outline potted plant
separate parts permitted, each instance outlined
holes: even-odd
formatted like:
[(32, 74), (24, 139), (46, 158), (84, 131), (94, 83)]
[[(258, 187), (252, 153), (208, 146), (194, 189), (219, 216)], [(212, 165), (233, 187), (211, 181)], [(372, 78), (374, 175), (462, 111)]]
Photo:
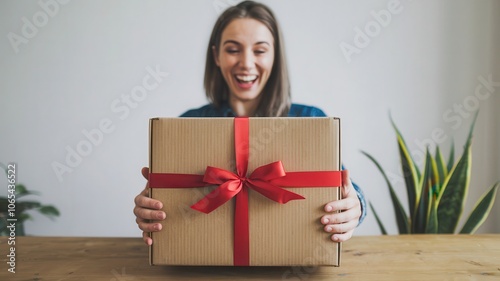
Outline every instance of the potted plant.
[[(58, 209), (52, 205), (44, 205), (37, 201), (28, 200), (24, 200), (24, 197), (30, 195), (41, 195), (37, 192), (28, 190), (23, 184), (15, 184), (14, 196), (8, 197), (10, 196), (4, 197), (0, 196), (0, 236), (9, 236), (11, 231), (8, 227), (12, 221), (8, 221), (8, 219), (17, 219), (15, 222), (15, 232), (16, 236), (25, 236), (24, 226), (24, 222), (33, 218), (30, 214), (31, 211), (36, 211), (52, 219), (53, 218), (60, 215)], [(6, 166), (0, 163), (0, 167), (7, 173), (8, 170)]]
[[(401, 161), (401, 167), (406, 186), (409, 214), (404, 209), (392, 185), (382, 167), (370, 154), (363, 152), (376, 166), (386, 181), (389, 190), (398, 228), (399, 234), (426, 233), (455, 233), (464, 207), (468, 192), (471, 175), (471, 150), (472, 134), (477, 117), (477, 112), (472, 123), (463, 153), (455, 164), (454, 155), (454, 148), (452, 144), (449, 158), (446, 163), (438, 145), (433, 156), (427, 148), (423, 169), (419, 170), (410, 153), (402, 135), (391, 118), (391, 122), (396, 133)], [(488, 216), (495, 201), (496, 194), (500, 183), (496, 181), (477, 202), (471, 213), (459, 232), (473, 234), (482, 224)], [(383, 234), (388, 234), (384, 227), (371, 202), (370, 207), (375, 216), (378, 226)]]

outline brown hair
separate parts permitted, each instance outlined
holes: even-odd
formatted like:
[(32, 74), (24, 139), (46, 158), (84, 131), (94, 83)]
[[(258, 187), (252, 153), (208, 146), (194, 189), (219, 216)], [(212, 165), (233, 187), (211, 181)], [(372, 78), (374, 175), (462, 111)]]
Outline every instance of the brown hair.
[(291, 103), (290, 86), (282, 36), (277, 20), (271, 10), (265, 5), (251, 1), (244, 1), (235, 6), (230, 7), (220, 15), (215, 24), (211, 35), (207, 50), (204, 83), (207, 98), (214, 106), (218, 107), (229, 100), (229, 88), (220, 70), (217, 66), (214, 59), (212, 46), (214, 46), (218, 55), (219, 47), (223, 31), (230, 22), (235, 19), (245, 18), (249, 18), (257, 20), (265, 25), (270, 31), (274, 39), (274, 51), (275, 53), (273, 67), (269, 78), (263, 90), (261, 99), (254, 116), (265, 116), (270, 117), (287, 116)]

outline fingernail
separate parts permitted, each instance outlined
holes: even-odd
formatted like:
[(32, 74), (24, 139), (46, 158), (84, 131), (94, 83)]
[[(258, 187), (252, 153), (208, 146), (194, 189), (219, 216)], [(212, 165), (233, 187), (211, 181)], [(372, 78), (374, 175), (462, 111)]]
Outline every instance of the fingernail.
[(160, 202), (158, 202), (155, 204), (155, 208), (157, 209), (161, 209), (161, 207), (162, 207)]
[(158, 212), (157, 214), (157, 218), (160, 219), (164, 219), (164, 214), (162, 212)]
[(332, 227), (327, 227), (326, 230), (327, 232), (331, 232), (332, 231)]
[(328, 224), (329, 223), (329, 219), (325, 218), (322, 220), (323, 225), (324, 224)]
[(329, 206), (326, 207), (326, 211), (329, 212), (331, 212), (333, 210), (332, 206), (327, 205)]
[(333, 241), (338, 242), (339, 240), (339, 238), (337, 236), (333, 235), (332, 238)]

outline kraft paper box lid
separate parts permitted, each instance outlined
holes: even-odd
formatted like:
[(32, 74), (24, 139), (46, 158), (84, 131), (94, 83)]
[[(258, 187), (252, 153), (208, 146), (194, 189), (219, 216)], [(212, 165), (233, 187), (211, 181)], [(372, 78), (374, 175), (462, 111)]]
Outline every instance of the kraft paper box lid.
[[(264, 266), (321, 265), (340, 266), (341, 243), (331, 242), (330, 235), (324, 231), (320, 219), (325, 213), (323, 208), (326, 203), (340, 198), (340, 187), (294, 187), (285, 189), (301, 195), (306, 199), (289, 201), (285, 204), (277, 203), (250, 189), (249, 196), (250, 266)], [(150, 264), (155, 265), (233, 265), (234, 198), (207, 215), (189, 208), (218, 186), (209, 186), (194, 188), (151, 188), (150, 197), (162, 201), (167, 215), (161, 231), (150, 233), (154, 243), (150, 247)], [(277, 118), (249, 118), (249, 150), (248, 175), (257, 167), (281, 160), (286, 172), (311, 171), (337, 171), (341, 169), (340, 146), (340, 119), (330, 117), (307, 117)], [(175, 173), (203, 175), (208, 165), (231, 171), (235, 171), (234, 118), (151, 118), (150, 123), (150, 173)]]

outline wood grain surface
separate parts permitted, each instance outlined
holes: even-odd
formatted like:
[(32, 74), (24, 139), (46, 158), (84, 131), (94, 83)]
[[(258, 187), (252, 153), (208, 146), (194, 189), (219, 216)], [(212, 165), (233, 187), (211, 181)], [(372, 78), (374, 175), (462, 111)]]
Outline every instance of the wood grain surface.
[(96, 280), (117, 281), (140, 280), (309, 280), (469, 280), (500, 280), (500, 234), (489, 235), (412, 235), (390, 236), (358, 236), (343, 244), (341, 267), (194, 267), (150, 266), (148, 262), (148, 247), (144, 245), (140, 238), (96, 238), (56, 237), (16, 237), (16, 274), (7, 271), (9, 248), (6, 237), (0, 237), (1, 264), (0, 269), (0, 280)]

